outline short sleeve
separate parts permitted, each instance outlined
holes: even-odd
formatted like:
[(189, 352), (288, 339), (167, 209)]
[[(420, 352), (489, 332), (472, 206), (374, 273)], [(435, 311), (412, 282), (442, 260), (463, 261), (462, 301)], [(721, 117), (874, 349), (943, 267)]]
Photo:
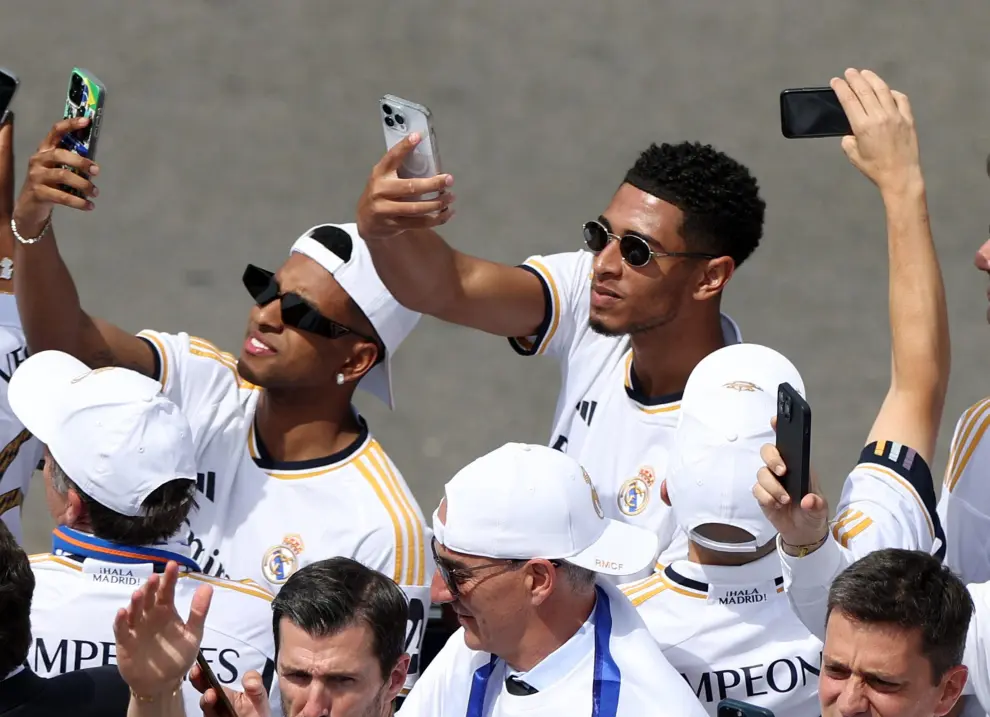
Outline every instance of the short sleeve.
[(945, 536), (938, 516), (931, 472), (926, 462), (914, 449), (891, 441), (879, 441), (864, 447), (857, 464), (845, 481), (832, 528), (832, 536), (841, 547), (850, 549), (856, 560), (878, 549), (895, 548), (926, 551), (942, 559), (945, 551)]
[(990, 426), (990, 399), (984, 399), (966, 410), (957, 423), (953, 436), (938, 509), (938, 515), (946, 535), (946, 564), (967, 583), (982, 583), (990, 580), (990, 483), (986, 476), (987, 462), (990, 458), (990, 440), (985, 440), (987, 430)]
[(590, 288), (593, 260), (593, 255), (586, 251), (573, 252), (530, 257), (520, 267), (534, 274), (542, 284), (545, 301), (545, 315), (536, 333), (532, 336), (509, 338), (510, 344), (517, 353), (525, 356), (550, 355), (559, 359), (568, 356), (577, 339), (586, 328), (589, 314)]
[(197, 451), (202, 451), (211, 436), (233, 416), (241, 411), (239, 389), (252, 387), (238, 376), (235, 356), (221, 351), (211, 343), (184, 333), (172, 334), (145, 330), (137, 335), (152, 347), (155, 358), (155, 376), (163, 386), (163, 393), (180, 407), (191, 426)]

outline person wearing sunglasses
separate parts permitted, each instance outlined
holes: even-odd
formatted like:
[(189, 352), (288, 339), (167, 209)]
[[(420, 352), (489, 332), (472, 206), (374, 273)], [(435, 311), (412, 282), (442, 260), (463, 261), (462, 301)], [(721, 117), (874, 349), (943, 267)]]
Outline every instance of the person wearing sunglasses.
[[(161, 381), (164, 394), (180, 407), (191, 426), (196, 451), (197, 509), (189, 516), (188, 536), (193, 558), (207, 575), (253, 580), (274, 593), (303, 565), (328, 557), (349, 557), (386, 574), (405, 590), (417, 619), (410, 622), (409, 648), (414, 664), (422, 638), (433, 566), (428, 549), (429, 532), (422, 513), (402, 476), (351, 402), (359, 387), (393, 407), (391, 359), (420, 316), (398, 304), (378, 277), (366, 247), (352, 224), (315, 226), (296, 239), (286, 261), (274, 273), (252, 265), (242, 275), (252, 301), (244, 343), (237, 359), (208, 342), (184, 333), (145, 331), (136, 336), (88, 315), (82, 308), (73, 281), (57, 247), (52, 224), (53, 205), (85, 209), (94, 197), (99, 167), (57, 147), (62, 136), (82, 125), (74, 119), (57, 122), (33, 158), (13, 215), (17, 267), (15, 290), (31, 352), (52, 348), (73, 355), (91, 367), (124, 366)], [(80, 176), (59, 168), (66, 163), (85, 173), (84, 200), (63, 190), (62, 184), (79, 184)]]
[[(674, 523), (658, 492), (685, 382), (696, 364), (712, 351), (741, 340), (737, 325), (720, 311), (721, 295), (734, 272), (756, 249), (762, 234), (765, 207), (757, 183), (746, 167), (708, 145), (689, 143), (652, 145), (640, 155), (605, 208), (582, 224), (580, 233), (541, 243), (546, 249), (567, 251), (531, 257), (520, 266), (507, 266), (463, 254), (446, 243), (432, 228), (445, 223), (451, 214), (450, 174), (424, 179), (399, 179), (396, 172), (417, 141), (412, 136), (392, 149), (373, 170), (358, 206), (358, 229), (367, 242), (383, 282), (407, 308), (507, 338), (518, 354), (553, 356), (561, 367), (562, 383), (549, 444), (579, 460), (599, 481), (603, 506), (608, 516), (648, 528), (661, 537), (661, 550), (673, 542), (672, 557), (686, 557), (687, 541), (682, 531), (674, 540)], [(408, 201), (414, 196), (437, 189), (445, 193), (435, 201)]]
[(433, 516), (433, 549), (437, 567), (432, 590), (433, 602), (449, 604), (462, 627), (447, 642), (403, 704), (399, 717), (481, 717), (485, 715), (590, 715), (594, 717), (702, 717), (704, 709), (681, 675), (671, 667), (629, 601), (601, 576), (631, 574), (652, 564), (658, 538), (650, 531), (606, 518), (593, 480), (575, 459), (545, 446), (509, 443), (470, 463), (446, 484), (443, 498)]

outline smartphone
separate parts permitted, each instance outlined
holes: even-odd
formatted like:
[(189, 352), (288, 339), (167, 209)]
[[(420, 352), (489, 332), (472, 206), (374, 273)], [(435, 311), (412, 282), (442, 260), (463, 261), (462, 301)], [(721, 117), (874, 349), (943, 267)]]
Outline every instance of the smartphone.
[(781, 131), (785, 138), (807, 138), (838, 137), (854, 134), (836, 93), (829, 87), (785, 89), (780, 94)]
[(4, 68), (0, 68), (0, 124), (3, 124), (7, 119), (10, 104), (19, 85), (19, 80), (11, 71)]
[(776, 434), (776, 446), (787, 468), (787, 472), (780, 479), (793, 501), (798, 504), (810, 490), (811, 409), (809, 403), (787, 382), (780, 384), (778, 388)]
[(215, 675), (201, 650), (199, 650), (197, 656), (197, 662), (208, 685), (213, 688), (218, 697), (218, 702), (216, 706), (218, 712), (221, 716), (232, 717), (237, 717), (236, 713), (222, 685)]
[(717, 717), (776, 717), (771, 710), (736, 700), (727, 698), (720, 701), (717, 706)]
[[(422, 139), (415, 149), (407, 157), (398, 173), (399, 178), (429, 178), (442, 173), (439, 150), (432, 120), (432, 113), (427, 107), (393, 95), (387, 94), (380, 99), (380, 114), (386, 142), (386, 146), (389, 150), (411, 133), (418, 132)], [(431, 192), (417, 198), (424, 200), (435, 199), (439, 193)]]
[[(63, 118), (87, 117), (91, 120), (87, 126), (66, 135), (61, 142), (61, 148), (69, 150), (93, 160), (96, 154), (106, 96), (106, 87), (94, 74), (84, 69), (75, 67), (70, 76)], [(82, 193), (72, 188), (62, 185), (63, 190), (82, 197)]]

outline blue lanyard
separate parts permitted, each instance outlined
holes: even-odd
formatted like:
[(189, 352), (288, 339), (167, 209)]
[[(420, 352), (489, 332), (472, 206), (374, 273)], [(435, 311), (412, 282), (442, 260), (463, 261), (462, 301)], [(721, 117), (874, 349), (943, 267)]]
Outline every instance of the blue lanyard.
[(53, 530), (53, 552), (85, 558), (92, 558), (107, 562), (127, 564), (138, 564), (151, 563), (163, 569), (168, 561), (173, 561), (193, 572), (201, 572), (197, 563), (187, 556), (175, 552), (147, 547), (135, 547), (122, 545), (74, 530), (63, 525)]
[[(591, 717), (616, 717), (621, 684), (621, 671), (610, 653), (610, 641), (612, 621), (608, 596), (601, 587), (596, 586), (597, 598), (595, 610), (595, 639), (594, 672)], [(473, 677), (468, 703), (466, 717), (484, 717), (485, 699), (489, 681), (498, 659), (494, 654), (489, 662), (477, 669)]]

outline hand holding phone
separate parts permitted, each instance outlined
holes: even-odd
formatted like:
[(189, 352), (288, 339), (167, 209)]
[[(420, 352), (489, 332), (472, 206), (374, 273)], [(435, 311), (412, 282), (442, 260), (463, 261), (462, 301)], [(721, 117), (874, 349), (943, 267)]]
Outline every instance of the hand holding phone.
[(223, 686), (219, 681), (204, 656), (202, 650), (198, 651), (196, 662), (199, 668), (199, 672), (206, 684), (203, 693), (208, 689), (212, 689), (216, 695), (217, 701), (215, 705), (215, 709), (219, 717), (237, 717), (237, 714)]
[[(60, 143), (60, 148), (68, 150), (91, 160), (95, 159), (107, 92), (104, 84), (92, 73), (84, 69), (75, 67), (70, 76), (63, 118), (88, 118), (89, 122), (84, 126), (63, 136)], [(81, 198), (85, 195), (78, 189), (64, 184), (60, 188), (64, 191)], [(89, 178), (70, 165), (62, 166), (82, 176)]]
[[(398, 171), (399, 178), (429, 178), (441, 174), (440, 155), (432, 120), (432, 112), (425, 106), (389, 94), (382, 97), (380, 101), (381, 121), (388, 151), (412, 133), (419, 133), (421, 140), (414, 150), (407, 155)], [(418, 201), (436, 199), (438, 192), (430, 192), (410, 199)]]
[(829, 87), (784, 89), (780, 94), (781, 131), (785, 138), (809, 138), (840, 137), (853, 134), (849, 120), (834, 90)]
[(810, 492), (811, 409), (809, 403), (787, 382), (779, 384), (778, 389), (776, 429), (776, 445), (787, 472), (780, 478), (794, 505), (800, 504), (802, 498)]

